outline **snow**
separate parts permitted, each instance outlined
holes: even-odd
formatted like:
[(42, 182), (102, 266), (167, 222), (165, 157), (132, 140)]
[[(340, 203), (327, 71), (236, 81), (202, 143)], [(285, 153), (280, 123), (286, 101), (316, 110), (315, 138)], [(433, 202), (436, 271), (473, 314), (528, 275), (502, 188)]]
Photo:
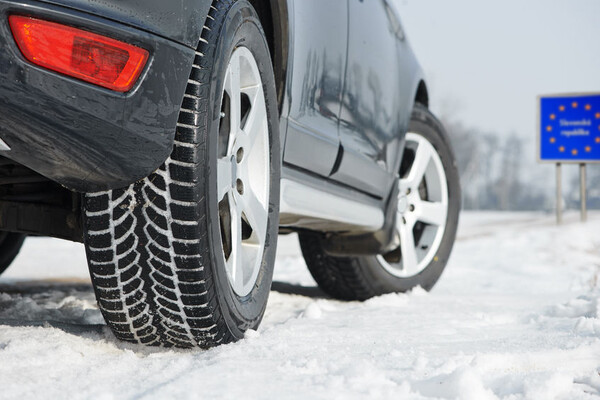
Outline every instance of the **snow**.
[(576, 214), (567, 214), (567, 223), (557, 228), (551, 215), (510, 213), (463, 213), (455, 250), (445, 274), (430, 294), (419, 288), (408, 294), (390, 294), (361, 303), (332, 301), (316, 288), (300, 256), (294, 236), (281, 236), (274, 283), (263, 325), (240, 342), (205, 351), (149, 349), (118, 342), (107, 329), (97, 309), (87, 273), (83, 246), (46, 238), (30, 238), (14, 264), (0, 279), (0, 398), (16, 399), (43, 398), (103, 399), (128, 398), (236, 398), (346, 399), (357, 398), (422, 399), (600, 399), (600, 213), (592, 213), (587, 224), (578, 223)]

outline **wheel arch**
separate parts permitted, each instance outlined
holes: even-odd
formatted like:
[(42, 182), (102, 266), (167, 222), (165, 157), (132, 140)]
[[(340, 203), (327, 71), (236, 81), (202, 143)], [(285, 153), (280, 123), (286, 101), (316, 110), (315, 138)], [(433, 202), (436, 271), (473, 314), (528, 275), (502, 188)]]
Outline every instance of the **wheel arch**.
[(289, 20), (287, 0), (248, 0), (256, 10), (266, 35), (272, 60), (276, 86), (279, 111), (281, 112), (287, 72), (289, 49)]
[(428, 108), (429, 106), (429, 96), (428, 89), (426, 83), (423, 79), (421, 79), (418, 84), (415, 96), (415, 102), (423, 105)]

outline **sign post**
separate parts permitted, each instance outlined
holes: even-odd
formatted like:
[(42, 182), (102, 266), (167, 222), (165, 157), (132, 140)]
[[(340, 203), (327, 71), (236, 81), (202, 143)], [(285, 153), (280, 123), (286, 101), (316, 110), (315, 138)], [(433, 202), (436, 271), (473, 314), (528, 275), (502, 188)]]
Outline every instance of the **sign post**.
[(586, 176), (586, 163), (581, 163), (580, 166), (580, 188), (581, 210), (581, 219), (583, 223), (587, 221), (587, 199)]
[(556, 186), (557, 190), (556, 197), (556, 207), (557, 223), (558, 225), (562, 224), (562, 176), (561, 163), (556, 163)]
[(562, 224), (562, 164), (579, 164), (580, 170), (580, 184), (581, 220), (585, 222), (587, 218), (586, 195), (586, 163), (600, 163), (600, 93), (593, 93), (589, 94), (574, 94), (539, 96), (538, 139), (538, 161), (544, 163), (556, 163), (557, 203), (557, 223)]

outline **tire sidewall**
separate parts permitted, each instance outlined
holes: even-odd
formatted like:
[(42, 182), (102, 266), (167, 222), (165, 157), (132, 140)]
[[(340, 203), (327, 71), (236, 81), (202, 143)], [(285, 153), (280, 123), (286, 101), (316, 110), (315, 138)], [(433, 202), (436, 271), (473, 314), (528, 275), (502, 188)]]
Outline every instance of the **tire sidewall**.
[[(211, 81), (208, 121), (207, 153), (208, 169), (205, 178), (208, 182), (207, 189), (208, 240), (210, 248), (212, 274), (219, 308), (230, 331), (234, 337), (241, 338), (246, 330), (257, 328), (263, 316), (271, 286), (278, 231), (280, 171), (279, 138), (277, 105), (272, 67), (266, 39), (253, 8), (246, 0), (241, 0), (234, 3), (227, 14), (215, 50), (213, 71)], [(260, 270), (254, 288), (247, 296), (240, 297), (232, 289), (226, 271), (220, 232), (217, 192), (217, 142), (225, 75), (231, 55), (240, 46), (248, 48), (252, 53), (257, 63), (264, 89), (269, 131), (270, 179), (269, 208), (265, 244)]]

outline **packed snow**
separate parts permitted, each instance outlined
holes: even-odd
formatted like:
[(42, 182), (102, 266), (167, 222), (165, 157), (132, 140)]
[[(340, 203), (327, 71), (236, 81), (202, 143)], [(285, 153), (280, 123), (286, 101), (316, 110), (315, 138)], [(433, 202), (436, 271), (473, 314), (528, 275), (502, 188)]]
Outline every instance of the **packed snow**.
[(411, 399), (600, 399), (600, 213), (593, 213), (586, 224), (579, 223), (577, 214), (568, 214), (566, 224), (557, 228), (551, 215), (508, 213), (463, 213), (453, 257), (439, 283), (430, 294), (419, 288), (408, 294), (390, 294), (361, 303), (334, 301), (319, 291), (304, 265), (294, 236), (281, 236), (273, 289), (263, 323), (258, 330), (247, 333), (245, 340), (206, 351), (151, 349), (118, 342), (107, 329), (96, 306), (81, 245), (45, 238), (29, 238), (17, 260), (0, 279), (0, 399), (73, 398), (99, 399), (128, 398), (244, 398), (341, 399), (364, 398)]

